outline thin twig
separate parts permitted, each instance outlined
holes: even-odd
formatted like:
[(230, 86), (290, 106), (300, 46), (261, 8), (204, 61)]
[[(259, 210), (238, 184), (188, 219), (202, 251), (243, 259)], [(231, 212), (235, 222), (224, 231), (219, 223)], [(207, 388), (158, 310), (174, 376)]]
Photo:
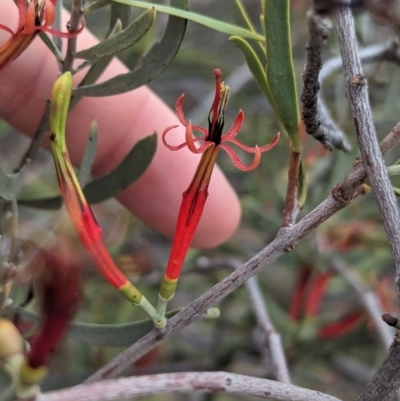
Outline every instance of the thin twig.
[[(285, 383), (290, 383), (290, 377), (281, 337), (273, 325), (267, 310), (257, 278), (253, 276), (245, 283), (257, 321), (263, 335), (262, 344), (262, 348), (268, 355), (268, 361), (272, 361), (273, 366), (272, 370), (276, 380)], [(242, 264), (239, 259), (231, 258), (225, 258), (209, 259), (205, 257), (200, 257), (196, 263), (196, 267), (202, 269), (210, 269), (218, 267), (228, 267), (234, 270), (238, 269)]]
[[(306, 46), (306, 61), (303, 76), (303, 82), (304, 84), (301, 99), (303, 106), (302, 117), (307, 133), (323, 144), (326, 149), (331, 151), (335, 148), (348, 152), (350, 147), (342, 131), (336, 128), (335, 125), (322, 124), (319, 116), (318, 101), (318, 95), (320, 88), (319, 75), (322, 65), (322, 50), (332, 24), (329, 19), (315, 13), (313, 9), (308, 12), (308, 30), (309, 28), (308, 42)], [(323, 116), (327, 115), (322, 113)]]
[[(72, 5), (71, 12), (71, 16), (70, 20), (67, 25), (68, 32), (75, 32), (79, 30), (83, 21), (83, 0), (73, 0)], [(73, 67), (74, 55), (76, 52), (77, 40), (77, 36), (68, 39), (67, 49), (65, 58), (63, 66), (63, 72), (72, 71)]]
[[(320, 91), (318, 89), (318, 115), (315, 115), (320, 125), (317, 132), (329, 133), (333, 147), (341, 148), (341, 141), (346, 148), (348, 145), (343, 132), (337, 125), (332, 118), (330, 114)], [(389, 41), (384, 43), (371, 45), (359, 50), (359, 59), (365, 64), (384, 60), (399, 63), (399, 45), (397, 41)], [(335, 72), (342, 70), (342, 59), (340, 56), (329, 59), (325, 62), (319, 74), (319, 81), (321, 86), (326, 79)]]
[(262, 342), (265, 350), (269, 353), (273, 366), (273, 373), (277, 381), (284, 383), (290, 383), (290, 377), (285, 354), (280, 334), (275, 330), (265, 305), (265, 302), (262, 295), (257, 278), (254, 276), (247, 280), (245, 284), (248, 291), (257, 320), (258, 324), (262, 331), (264, 338)]
[(152, 375), (118, 379), (91, 384), (81, 385), (67, 389), (45, 393), (37, 397), (35, 401), (109, 401), (148, 396), (157, 394), (198, 392), (203, 393), (226, 393), (257, 397), (270, 400), (283, 401), (340, 401), (338, 398), (319, 392), (284, 383), (259, 378), (224, 372), (191, 372), (189, 373), (176, 373)]
[[(360, 186), (366, 178), (362, 163), (357, 163), (341, 183), (337, 185), (329, 196), (295, 225), (280, 230), (274, 240), (256, 255), (227, 277), (218, 283), (190, 304), (181, 312), (170, 319), (165, 329), (159, 331), (154, 329), (130, 347), (125, 350), (110, 362), (87, 379), (86, 382), (93, 382), (118, 375), (121, 372), (135, 361), (155, 347), (159, 342), (192, 323), (200, 319), (207, 309), (225, 297), (254, 275), (274, 261), (279, 257), (294, 248), (302, 238), (324, 222), (334, 214), (349, 204), (360, 194)], [(400, 124), (399, 122), (381, 142), (381, 150), (383, 155), (390, 151), (400, 140)]]
[(394, 330), (384, 322), (381, 317), (383, 312), (379, 305), (379, 301), (375, 293), (362, 282), (344, 261), (338, 258), (334, 258), (331, 263), (331, 266), (354, 288), (358, 295), (360, 300), (368, 314), (372, 320), (377, 330), (385, 349), (389, 348), (393, 340)]
[(398, 206), (378, 143), (368, 96), (368, 85), (364, 77), (357, 49), (357, 42), (352, 12), (349, 7), (341, 7), (336, 10), (336, 17), (338, 34), (341, 51), (347, 96), (350, 104), (356, 130), (357, 138), (363, 162), (385, 229), (395, 266), (397, 289), (398, 295), (400, 300), (400, 215)]

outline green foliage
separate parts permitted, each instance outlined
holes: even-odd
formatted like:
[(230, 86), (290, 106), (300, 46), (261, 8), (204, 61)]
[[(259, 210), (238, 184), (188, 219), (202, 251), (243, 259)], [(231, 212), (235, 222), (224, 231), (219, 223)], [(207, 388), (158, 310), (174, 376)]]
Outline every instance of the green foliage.
[[(85, 196), (89, 203), (99, 203), (116, 196), (125, 189), (134, 183), (143, 174), (150, 164), (154, 156), (157, 145), (157, 135), (153, 134), (137, 142), (135, 145), (116, 168), (110, 172), (89, 182), (83, 189)], [(41, 209), (47, 209), (52, 210), (60, 208), (62, 204), (62, 200), (60, 196), (55, 197), (32, 199), (19, 199), (18, 204)], [(85, 154), (89, 158), (84, 160), (83, 168), (84, 174), (84, 178), (87, 174), (88, 168), (85, 163), (92, 163), (94, 141), (91, 141), (89, 136), (88, 144)]]
[[(99, 84), (87, 86), (81, 86), (73, 90), (73, 95), (82, 96), (109, 96), (130, 91), (150, 82), (162, 73), (175, 56), (182, 42), (186, 28), (186, 20), (174, 16), (170, 16), (165, 32), (161, 39), (153, 45), (143, 58), (142, 62), (134, 69), (128, 73), (119, 75)], [(187, 0), (171, 0), (171, 4), (182, 9), (187, 9)], [(145, 22), (143, 27), (148, 27)]]

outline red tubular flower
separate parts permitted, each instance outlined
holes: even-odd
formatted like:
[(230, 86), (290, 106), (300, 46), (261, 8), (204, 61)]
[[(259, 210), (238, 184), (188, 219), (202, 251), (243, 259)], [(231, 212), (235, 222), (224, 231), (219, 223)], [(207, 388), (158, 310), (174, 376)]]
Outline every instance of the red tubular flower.
[[(163, 143), (171, 150), (179, 150), (187, 146), (195, 154), (203, 153), (191, 184), (184, 193), (179, 213), (171, 252), (165, 275), (161, 285), (160, 294), (165, 300), (171, 298), (175, 290), (177, 281), (181, 271), (184, 260), (203, 211), (208, 194), (208, 187), (219, 150), (223, 149), (227, 152), (235, 166), (244, 171), (254, 170), (259, 165), (261, 158), (261, 153), (272, 149), (279, 140), (279, 132), (269, 144), (259, 147), (248, 147), (235, 139), (244, 121), (244, 113), (240, 109), (230, 129), (224, 134), (223, 131), (226, 105), (228, 101), (229, 89), (221, 80), (221, 69), (214, 69), (216, 80), (215, 95), (208, 119), (209, 124), (208, 129), (194, 125), (185, 119), (183, 108), (184, 95), (180, 96), (176, 104), (176, 112), (180, 122), (186, 127), (185, 142), (177, 146), (169, 145), (166, 141), (166, 134), (178, 125), (167, 127), (162, 136)], [(253, 162), (249, 165), (244, 164), (228, 145), (230, 142), (245, 151), (254, 154)], [(193, 130), (201, 133), (203, 137), (194, 137)], [(200, 146), (196, 147), (199, 142)]]
[(31, 348), (26, 357), (26, 361), (21, 368), (21, 376), (24, 382), (28, 384), (32, 384), (41, 380), (46, 372), (46, 366), (48, 358), (56, 346), (64, 336), (69, 324), (77, 310), (78, 303), (80, 298), (80, 284), (79, 275), (80, 267), (75, 260), (71, 259), (71, 252), (60, 252), (59, 248), (57, 251), (53, 250), (40, 250), (33, 260), (32, 265), (32, 273), (38, 285), (39, 290), (40, 308), (42, 318), (39, 332), (31, 343)]
[(365, 315), (363, 311), (353, 311), (343, 317), (337, 322), (333, 322), (322, 327), (317, 331), (317, 338), (322, 339), (329, 339), (344, 335), (350, 332), (360, 325), (363, 320), (365, 319)]
[(324, 273), (319, 273), (313, 282), (310, 291), (305, 308), (305, 316), (308, 317), (316, 316), (320, 310), (322, 299), (325, 294), (326, 289), (329, 281), (332, 275), (329, 271)]
[[(163, 131), (162, 139), (165, 146), (174, 151), (181, 149), (186, 146), (195, 154), (204, 153), (206, 149), (213, 145), (219, 149), (223, 149), (227, 152), (235, 166), (244, 171), (249, 171), (254, 169), (259, 165), (261, 158), (261, 153), (265, 152), (273, 148), (279, 140), (280, 135), (279, 132), (269, 144), (259, 147), (258, 146), (252, 147), (247, 146), (235, 139), (244, 121), (244, 114), (242, 110), (239, 111), (230, 129), (223, 135), (225, 111), (228, 99), (229, 89), (220, 79), (222, 74), (221, 69), (215, 69), (214, 73), (216, 77), (216, 91), (215, 96), (208, 120), (209, 124), (208, 129), (200, 126), (192, 126), (191, 121), (186, 121), (183, 110), (183, 105), (184, 93), (180, 96), (176, 104), (176, 112), (180, 122), (186, 127), (186, 141), (178, 146), (172, 146), (167, 143), (165, 138), (167, 133), (172, 129), (178, 127), (177, 125), (170, 126)], [(243, 163), (236, 154), (226, 143), (233, 143), (245, 151), (254, 154), (253, 162), (248, 166)], [(198, 131), (203, 135), (199, 138), (193, 136), (193, 130)], [(196, 142), (203, 142), (200, 147), (196, 148)]]
[(303, 265), (301, 269), (298, 280), (297, 280), (295, 288), (293, 295), (289, 313), (289, 318), (294, 321), (300, 320), (301, 316), (302, 308), (302, 302), (306, 294), (307, 285), (311, 277), (312, 271), (312, 267), (309, 265)]
[(11, 38), (6, 43), (0, 47), (0, 70), (21, 55), (23, 51), (27, 48), (34, 38), (41, 30), (58, 36), (68, 38), (73, 37), (80, 33), (84, 28), (84, 22), (78, 32), (65, 33), (52, 29), (51, 26), (54, 22), (55, 16), (54, 6), (57, 0), (29, 0), (29, 5), (26, 4), (26, 0), (18, 0), (19, 22), (15, 32), (7, 26), (0, 24), (0, 29), (5, 31), (11, 34)]

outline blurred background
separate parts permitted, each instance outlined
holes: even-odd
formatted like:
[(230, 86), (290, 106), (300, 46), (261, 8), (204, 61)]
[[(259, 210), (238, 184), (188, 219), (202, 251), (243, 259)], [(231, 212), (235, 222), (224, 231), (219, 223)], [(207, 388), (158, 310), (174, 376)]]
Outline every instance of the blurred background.
[[(386, 351), (374, 324), (365, 312), (359, 296), (343, 277), (335, 272), (335, 264), (340, 263), (353, 272), (361, 283), (374, 292), (383, 311), (390, 314), (398, 310), (393, 279), (393, 266), (385, 236), (372, 194), (360, 197), (303, 240), (293, 252), (286, 254), (258, 275), (266, 306), (284, 344), (293, 383), (348, 399), (356, 397), (384, 358)], [(202, 125), (206, 122), (214, 89), (213, 68), (222, 68), (226, 82), (232, 89), (225, 123), (229, 126), (240, 107), (245, 111), (246, 119), (240, 138), (247, 144), (268, 143), (280, 128), (277, 118), (249, 74), (240, 51), (228, 41), (228, 36), (189, 21), (183, 45), (171, 65), (150, 85), (172, 108), (180, 94), (185, 93), (185, 107), (194, 124)], [(221, 315), (217, 320), (196, 322), (164, 342), (128, 369), (126, 375), (187, 371), (221, 370), (272, 379), (273, 374), (256, 321), (246, 288), (242, 286), (219, 304)], [(191, 250), (171, 308), (183, 307), (231, 272), (227, 267), (204, 269), (197, 262), (199, 258), (235, 258), (239, 263), (247, 260), (272, 240), (280, 226), (287, 181), (288, 140), (284, 135), (274, 151), (264, 155), (260, 166), (249, 174), (236, 169), (225, 154), (220, 155), (219, 164), (240, 196), (243, 212), (240, 228), (228, 242), (214, 250)], [(141, 289), (151, 301), (155, 302), (171, 244), (170, 240), (149, 229), (114, 200), (94, 207), (96, 217), (103, 228), (105, 243), (119, 266)], [(348, 155), (337, 150), (329, 154), (318, 142), (303, 133), (304, 155), (308, 184), (308, 199), (300, 218), (317, 206), (351, 168), (358, 154), (351, 116), (345, 96), (342, 76), (340, 72), (329, 78), (323, 86), (324, 97), (335, 120), (346, 133), (353, 149)], [(76, 320), (102, 324), (125, 323), (145, 318), (141, 310), (134, 308), (103, 280), (82, 250), (80, 256), (84, 272), (84, 298)], [(121, 348), (95, 346), (68, 338), (56, 351), (51, 361), (51, 372), (42, 389), (53, 389), (77, 384), (121, 352)], [(380, 138), (384, 137), (398, 121), (400, 101), (397, 95), (400, 77), (397, 65), (381, 62), (366, 66), (365, 73), (368, 78), (376, 128)], [(80, 249), (64, 213), (39, 210), (19, 207), (19, 256), (23, 259), (24, 252), (32, 243), (47, 244), (65, 241)], [(28, 174), (21, 197), (58, 194), (58, 188), (50, 154), (41, 151)], [(291, 0), (292, 44), (299, 94), (302, 87), (301, 75), (304, 64), (307, 35), (306, 13), (310, 4), (308, 0)], [(4, 122), (0, 122), (0, 162), (11, 169), (16, 166), (29, 141)], [(237, 19), (233, 0), (189, 0), (190, 10), (234, 23)], [(368, 15), (359, 10), (356, 19), (360, 47), (388, 40), (391, 35), (389, 30), (374, 23)], [(161, 35), (166, 17), (158, 13), (156, 24), (140, 43), (121, 57), (128, 66), (134, 66), (152, 42)], [(232, 400), (251, 399), (229, 395), (165, 395), (145, 398), (149, 400)], [(107, 30), (109, 9), (104, 8), (87, 17), (87, 24), (101, 39)], [(340, 54), (334, 28), (323, 51), (325, 60)], [(244, 0), (246, 8), (259, 30), (260, 1)], [(11, 222), (10, 213), (5, 206), (3, 217), (4, 233)], [(400, 158), (396, 148), (387, 159), (387, 164)], [(8, 239), (5, 234), (1, 248), (7, 253)], [(142, 11), (134, 10), (132, 18)]]

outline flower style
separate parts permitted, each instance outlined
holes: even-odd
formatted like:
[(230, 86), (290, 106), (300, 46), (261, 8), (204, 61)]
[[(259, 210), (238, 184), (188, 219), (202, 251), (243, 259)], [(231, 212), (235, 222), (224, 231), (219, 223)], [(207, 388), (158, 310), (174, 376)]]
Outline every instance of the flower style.
[[(247, 146), (235, 139), (244, 122), (244, 114), (242, 110), (239, 111), (230, 129), (224, 135), (223, 131), (225, 115), (225, 111), (228, 100), (229, 92), (229, 87), (224, 84), (221, 80), (222, 73), (220, 69), (215, 69), (214, 74), (216, 78), (216, 85), (214, 101), (208, 117), (209, 126), (208, 129), (196, 125), (192, 125), (190, 120), (188, 121), (184, 117), (183, 107), (184, 93), (180, 96), (176, 104), (176, 112), (179, 120), (186, 128), (185, 142), (177, 146), (169, 145), (166, 141), (166, 134), (172, 129), (178, 127), (178, 125), (171, 126), (165, 129), (162, 136), (163, 143), (171, 150), (175, 151), (187, 146), (190, 151), (197, 154), (202, 153), (207, 149), (214, 144), (216, 148), (224, 149), (227, 152), (235, 166), (244, 171), (250, 171), (254, 169), (259, 165), (261, 158), (261, 153), (265, 152), (273, 148), (279, 140), (280, 135), (279, 132), (269, 144), (259, 147), (258, 146), (252, 147)], [(241, 161), (237, 155), (226, 143), (232, 143), (247, 152), (255, 154), (251, 165), (246, 165)], [(193, 130), (198, 131), (202, 134), (202, 137), (194, 137)], [(196, 142), (203, 142), (200, 147), (196, 147)]]
[(79, 30), (75, 32), (61, 32), (50, 27), (54, 23), (55, 15), (54, 6), (57, 0), (30, 0), (27, 7), (27, 0), (18, 0), (19, 22), (15, 32), (7, 26), (0, 24), (0, 29), (5, 31), (11, 34), (11, 38), (6, 43), (0, 47), (0, 70), (21, 55), (23, 51), (27, 48), (34, 38), (41, 30), (61, 37), (68, 38), (74, 37), (84, 29), (84, 22)]
[[(185, 119), (182, 106), (184, 95), (179, 98), (176, 105), (176, 110), (179, 120), (186, 128), (186, 141), (178, 146), (169, 145), (165, 138), (167, 133), (172, 129), (177, 127), (176, 125), (166, 128), (162, 136), (163, 143), (171, 150), (179, 150), (186, 146), (195, 154), (203, 153), (192, 181), (187, 189), (183, 194), (182, 201), (178, 216), (171, 252), (163, 280), (161, 284), (159, 302), (156, 310), (161, 316), (164, 312), (166, 303), (174, 294), (184, 261), (192, 239), (202, 215), (208, 194), (208, 187), (219, 150), (223, 149), (227, 152), (235, 166), (244, 171), (254, 170), (260, 164), (261, 153), (269, 150), (275, 146), (279, 139), (279, 132), (269, 144), (259, 147), (248, 147), (235, 139), (244, 121), (244, 114), (241, 109), (228, 132), (223, 135), (224, 115), (228, 99), (229, 89), (221, 80), (221, 70), (217, 68), (214, 72), (216, 79), (216, 92), (209, 116), (209, 129), (198, 126), (192, 126), (191, 122)], [(250, 165), (245, 165), (227, 143), (232, 143), (244, 150), (255, 155)], [(193, 137), (193, 130), (199, 131), (203, 137)], [(197, 142), (202, 142), (199, 147), (195, 147)]]

